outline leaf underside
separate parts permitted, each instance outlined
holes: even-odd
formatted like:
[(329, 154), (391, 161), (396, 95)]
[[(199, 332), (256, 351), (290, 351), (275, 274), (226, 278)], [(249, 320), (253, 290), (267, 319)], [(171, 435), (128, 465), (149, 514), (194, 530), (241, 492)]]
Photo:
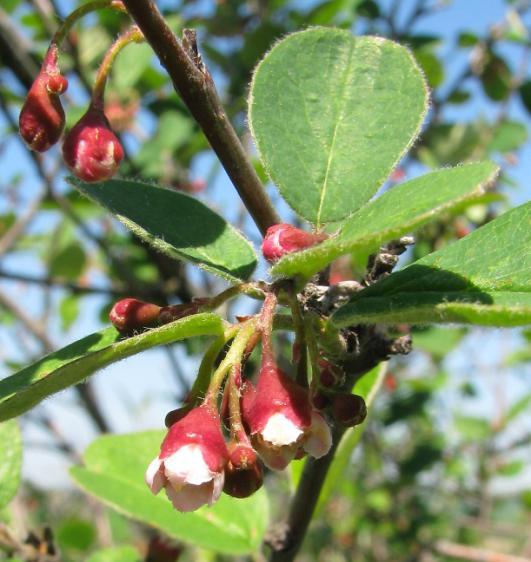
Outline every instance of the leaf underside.
[(467, 323), (491, 326), (516, 326), (531, 323), (531, 201), (507, 212), (459, 241), (421, 259), (402, 270), (358, 293), (332, 316), (332, 322), (338, 326), (344, 326), (361, 323), (409, 323), (444, 322)]
[(118, 179), (100, 183), (85, 183), (75, 178), (69, 178), (70, 182), (83, 194), (108, 210), (136, 235), (159, 251), (177, 260), (185, 260), (197, 264), (207, 270), (232, 281), (246, 279), (252, 274), (256, 265), (256, 256), (249, 242), (220, 216), (196, 199), (180, 192), (136, 181)]
[(219, 336), (223, 331), (223, 322), (217, 314), (204, 313), (191, 316), (128, 338), (122, 338), (113, 327), (90, 335), (59, 350), (50, 354), (33, 364), (10, 376), (0, 380), (0, 421), (20, 415), (40, 402), (47, 397), (68, 387), (79, 383), (103, 367), (154, 346), (168, 344), (185, 338), (206, 335)]

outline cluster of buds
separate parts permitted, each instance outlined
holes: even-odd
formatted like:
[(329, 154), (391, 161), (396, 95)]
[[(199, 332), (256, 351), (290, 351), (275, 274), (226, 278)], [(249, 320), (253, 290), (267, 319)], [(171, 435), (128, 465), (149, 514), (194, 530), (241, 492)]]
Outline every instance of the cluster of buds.
[[(268, 295), (259, 321), (251, 318), (240, 325), (240, 335), (247, 321), (249, 328), (247, 339), (239, 343), (237, 335), (226, 357), (212, 377), (210, 386), (203, 401), (195, 407), (192, 402), (167, 416), (168, 432), (162, 444), (159, 456), (150, 464), (146, 473), (146, 482), (153, 493), (157, 493), (164, 488), (174, 507), (180, 511), (192, 511), (205, 504), (212, 505), (219, 497), (222, 491), (234, 497), (241, 498), (249, 496), (261, 487), (263, 480), (262, 463), (271, 470), (284, 470), (291, 461), (308, 455), (319, 458), (327, 454), (332, 446), (331, 428), (324, 414), (312, 405), (309, 388), (302, 386), (281, 370), (275, 362), (272, 344), (272, 312), (277, 298)], [(254, 383), (242, 377), (242, 358), (248, 351), (248, 345), (258, 329), (262, 340), (262, 356), (260, 368)], [(218, 410), (219, 378), (217, 374), (239, 344), (239, 360), (230, 364), (220, 407), (223, 415)]]
[[(129, 30), (118, 38), (108, 51), (99, 69), (90, 104), (87, 111), (66, 136), (63, 145), (62, 152), (65, 163), (76, 176), (86, 182), (96, 182), (108, 180), (115, 174), (124, 156), (124, 151), (118, 139), (112, 130), (104, 111), (104, 92), (106, 80), (114, 59), (119, 51), (131, 41), (142, 41), (142, 34), (136, 26), (132, 26)], [(45, 152), (58, 142), (62, 135), (65, 125), (65, 114), (59, 96), (67, 90), (68, 80), (61, 73), (58, 65), (59, 43), (58, 38), (64, 36), (67, 26), (56, 34), (46, 55), (39, 73), (29, 91), (19, 117), (19, 130), (21, 136), (30, 149), (39, 152)], [(124, 10), (122, 2), (113, 0), (108, 2), (108, 7)], [(84, 15), (90, 6), (78, 8), (79, 15)], [(70, 17), (70, 25), (75, 18)]]

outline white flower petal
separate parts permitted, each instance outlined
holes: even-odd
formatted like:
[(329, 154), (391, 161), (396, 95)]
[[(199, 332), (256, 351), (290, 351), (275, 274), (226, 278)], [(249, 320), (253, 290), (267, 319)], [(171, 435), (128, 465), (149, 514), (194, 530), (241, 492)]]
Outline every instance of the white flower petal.
[(199, 485), (211, 481), (216, 473), (211, 471), (205, 461), (201, 450), (201, 446), (197, 444), (188, 444), (178, 449), (175, 453), (164, 459), (164, 464), (165, 474), (175, 487), (179, 488), (184, 484), (188, 484)]
[(304, 432), (304, 431), (281, 413), (275, 413), (270, 417), (261, 433), (264, 440), (276, 446), (290, 445), (296, 442)]
[(322, 415), (314, 411), (312, 414), (312, 422), (309, 435), (303, 446), (304, 450), (310, 455), (315, 458), (319, 458), (327, 454), (332, 445), (332, 436), (330, 427)]
[(171, 501), (173, 505), (178, 511), (185, 512), (195, 511), (201, 506), (206, 504), (211, 505), (216, 499), (213, 498), (213, 481), (198, 485), (185, 485), (177, 491), (169, 483), (165, 488), (168, 497)]
[(150, 463), (146, 471), (145, 478), (146, 483), (150, 489), (153, 494), (157, 495), (164, 485), (165, 479), (163, 472), (161, 469), (162, 461), (158, 456)]

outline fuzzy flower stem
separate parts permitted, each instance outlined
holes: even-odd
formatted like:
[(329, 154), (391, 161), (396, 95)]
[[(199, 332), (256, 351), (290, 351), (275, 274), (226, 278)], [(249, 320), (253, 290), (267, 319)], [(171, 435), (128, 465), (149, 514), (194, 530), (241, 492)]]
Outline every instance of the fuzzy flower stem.
[(85, 15), (89, 13), (100, 9), (109, 8), (120, 10), (125, 12), (125, 8), (121, 2), (117, 2), (114, 0), (93, 0), (88, 2), (87, 2), (76, 9), (69, 15), (65, 19), (55, 33), (51, 43), (60, 46), (74, 24)]
[(144, 36), (137, 26), (133, 25), (125, 32), (119, 36), (106, 53), (99, 68), (93, 89), (92, 102), (95, 106), (103, 107), (103, 99), (106, 82), (114, 61), (121, 50), (131, 43), (139, 43), (144, 41)]
[(272, 339), (274, 313), (277, 303), (277, 296), (271, 292), (267, 294), (264, 302), (259, 320), (259, 325), (262, 335), (262, 351), (264, 359), (273, 359), (274, 355)]
[(242, 366), (240, 362), (231, 368), (230, 377), (228, 382), (229, 386), (229, 399), (230, 427), (231, 435), (236, 441), (248, 443), (249, 440), (243, 426), (240, 401), (241, 401), (240, 389), (241, 383), (241, 374)]
[(246, 295), (258, 299), (264, 299), (264, 293), (256, 283), (241, 283), (230, 287), (212, 298), (201, 308), (205, 311), (209, 311), (214, 310), (224, 304), (226, 301), (241, 295)]
[(296, 380), (302, 387), (308, 387), (307, 362), (305, 326), (305, 325), (299, 301), (295, 292), (289, 291), (288, 294), (289, 303), (292, 314), (293, 322), (295, 333), (295, 346), (297, 346), (300, 356), (297, 362), (297, 371)]
[(216, 407), (217, 398), (221, 386), (227, 374), (234, 365), (240, 364), (249, 340), (256, 329), (257, 320), (253, 318), (238, 326), (238, 331), (231, 346), (226, 355), (212, 376), (212, 377), (205, 399), (205, 403), (210, 403), (212, 407)]

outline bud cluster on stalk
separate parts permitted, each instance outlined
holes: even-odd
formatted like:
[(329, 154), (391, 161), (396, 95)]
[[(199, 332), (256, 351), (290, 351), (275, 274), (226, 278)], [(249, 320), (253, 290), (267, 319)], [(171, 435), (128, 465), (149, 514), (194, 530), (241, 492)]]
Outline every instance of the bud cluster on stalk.
[[(109, 179), (115, 174), (124, 156), (124, 152), (120, 142), (112, 130), (104, 111), (103, 91), (95, 91), (93, 97), (86, 112), (67, 134), (63, 142), (62, 151), (64, 162), (75, 176), (86, 182), (97, 182)], [(55, 40), (50, 46), (45, 56), (42, 66), (27, 95), (19, 116), (19, 131), (22, 138), (29, 148), (37, 152), (45, 152), (59, 142), (65, 127), (65, 113), (59, 97), (68, 89), (68, 79), (62, 75), (58, 65), (59, 47)], [(105, 76), (109, 69), (105, 68)]]

